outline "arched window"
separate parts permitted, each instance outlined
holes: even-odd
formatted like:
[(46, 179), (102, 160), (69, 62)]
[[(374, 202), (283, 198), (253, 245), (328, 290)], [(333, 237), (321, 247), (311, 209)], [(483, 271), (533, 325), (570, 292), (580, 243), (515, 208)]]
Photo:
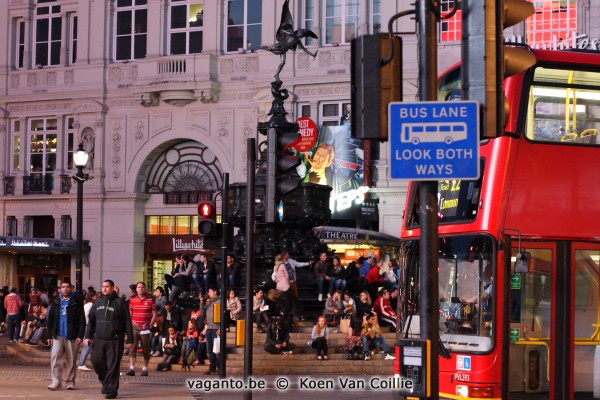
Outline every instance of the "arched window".
[(222, 188), (222, 169), (220, 163), (212, 151), (207, 147), (195, 141), (184, 141), (176, 144), (163, 151), (155, 161), (148, 175), (145, 191), (147, 193), (165, 193), (164, 203), (185, 204), (195, 204), (208, 193), (214, 193)]

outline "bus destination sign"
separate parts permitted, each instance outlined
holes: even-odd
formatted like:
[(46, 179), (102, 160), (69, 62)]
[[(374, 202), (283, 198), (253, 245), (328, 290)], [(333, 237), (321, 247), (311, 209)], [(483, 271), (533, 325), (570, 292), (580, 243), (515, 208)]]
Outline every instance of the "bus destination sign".
[(473, 101), (390, 103), (388, 111), (389, 119), (389, 132), (391, 155), (391, 178), (423, 180), (472, 179), (479, 178), (479, 130), (478, 103)]

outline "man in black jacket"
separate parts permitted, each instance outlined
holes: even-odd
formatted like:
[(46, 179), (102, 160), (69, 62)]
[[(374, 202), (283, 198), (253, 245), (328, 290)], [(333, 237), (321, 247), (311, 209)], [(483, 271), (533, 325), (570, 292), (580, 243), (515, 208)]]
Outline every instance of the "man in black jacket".
[(215, 286), (220, 287), (217, 282), (217, 274), (215, 265), (212, 261), (208, 260), (207, 256), (204, 254), (200, 254), (198, 265), (198, 269), (202, 272), (204, 280), (204, 284), (207, 289), (211, 286)]
[(117, 398), (119, 388), (120, 364), (123, 356), (125, 335), (127, 336), (127, 343), (129, 348), (133, 340), (133, 333), (130, 315), (124, 300), (115, 292), (114, 282), (106, 279), (102, 284), (102, 297), (94, 303), (89, 313), (89, 322), (85, 335), (85, 339), (87, 346), (93, 339), (91, 357), (92, 364), (102, 385), (102, 392), (107, 400)]
[(51, 345), (51, 372), (52, 382), (47, 388), (51, 390), (56, 390), (62, 387), (63, 363), (66, 363), (67, 373), (66, 380), (67, 390), (74, 390), (77, 368), (77, 352), (84, 336), (86, 325), (83, 303), (80, 298), (72, 292), (71, 284), (67, 282), (62, 282), (60, 289), (60, 294), (51, 307), (48, 316), (48, 328), (49, 334), (48, 345)]
[(282, 318), (278, 318), (269, 324), (267, 331), (266, 340), (264, 347), (265, 351), (272, 354), (280, 354), (291, 355), (294, 345), (289, 342), (290, 336), (289, 331), (284, 320)]

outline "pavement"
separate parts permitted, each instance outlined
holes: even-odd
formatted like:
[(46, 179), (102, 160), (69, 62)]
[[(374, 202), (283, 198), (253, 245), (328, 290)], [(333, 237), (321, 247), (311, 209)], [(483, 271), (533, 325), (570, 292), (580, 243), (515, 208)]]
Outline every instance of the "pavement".
[[(216, 376), (206, 376), (203, 369), (189, 372), (174, 371), (164, 372), (150, 371), (148, 378), (139, 376), (132, 377), (122, 374), (118, 398), (127, 399), (154, 399), (168, 396), (168, 400), (213, 399), (225, 400), (244, 399), (272, 400), (278, 398), (305, 400), (308, 396), (314, 399), (328, 399), (334, 393), (336, 400), (390, 399), (392, 391), (384, 388), (390, 376), (344, 376), (341, 370), (340, 375), (322, 376), (253, 376), (249, 383), (255, 386), (256, 390), (245, 392), (245, 383), (240, 376), (226, 377), (223, 381)], [(61, 389), (53, 392), (46, 388), (51, 382), (49, 365), (14, 365), (6, 354), (7, 337), (0, 335), (0, 399), (50, 399), (73, 400), (103, 399), (100, 390), (100, 385), (94, 372), (77, 371), (76, 390)]]

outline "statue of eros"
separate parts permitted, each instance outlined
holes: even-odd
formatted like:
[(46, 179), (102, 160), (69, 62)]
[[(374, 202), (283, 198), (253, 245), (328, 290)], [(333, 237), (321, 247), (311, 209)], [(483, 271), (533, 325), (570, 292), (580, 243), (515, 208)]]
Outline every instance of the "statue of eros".
[(311, 37), (318, 40), (318, 36), (310, 30), (306, 29), (293, 30), (293, 20), (289, 8), (289, 0), (285, 0), (282, 11), (280, 25), (276, 33), (276, 38), (277, 42), (271, 46), (262, 46), (257, 49), (266, 50), (276, 54), (280, 55), (280, 62), (275, 77), (275, 81), (280, 81), (279, 75), (286, 62), (286, 54), (288, 50), (296, 51), (298, 47), (314, 58), (317, 54), (317, 50), (313, 53), (306, 48), (301, 41), (302, 38)]

